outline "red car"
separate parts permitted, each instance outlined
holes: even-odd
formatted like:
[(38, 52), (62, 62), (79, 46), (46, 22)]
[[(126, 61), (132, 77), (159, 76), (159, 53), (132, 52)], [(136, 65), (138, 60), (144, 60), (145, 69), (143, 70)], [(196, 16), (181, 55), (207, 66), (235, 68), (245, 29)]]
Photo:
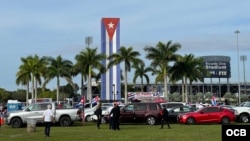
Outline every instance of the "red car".
[(178, 123), (190, 124), (201, 123), (215, 123), (228, 124), (235, 121), (235, 117), (234, 112), (228, 109), (218, 106), (211, 106), (207, 107), (204, 107), (197, 110), (193, 112), (187, 113), (182, 114), (178, 115), (177, 119)]

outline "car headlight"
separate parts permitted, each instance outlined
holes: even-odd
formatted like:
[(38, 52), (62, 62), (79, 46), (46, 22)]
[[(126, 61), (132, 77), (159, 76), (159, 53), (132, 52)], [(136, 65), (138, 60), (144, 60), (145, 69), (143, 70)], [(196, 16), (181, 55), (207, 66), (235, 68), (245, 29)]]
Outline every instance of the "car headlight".
[(186, 118), (188, 116), (186, 115), (182, 115), (182, 118)]
[(238, 110), (234, 110), (234, 114), (237, 115), (239, 114)]

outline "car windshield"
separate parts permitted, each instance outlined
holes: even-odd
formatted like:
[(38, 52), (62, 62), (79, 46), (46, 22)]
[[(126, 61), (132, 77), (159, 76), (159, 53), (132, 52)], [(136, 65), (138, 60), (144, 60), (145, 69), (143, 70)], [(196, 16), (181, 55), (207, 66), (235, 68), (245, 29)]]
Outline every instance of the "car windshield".
[(238, 105), (240, 107), (250, 107), (250, 102), (243, 102)]

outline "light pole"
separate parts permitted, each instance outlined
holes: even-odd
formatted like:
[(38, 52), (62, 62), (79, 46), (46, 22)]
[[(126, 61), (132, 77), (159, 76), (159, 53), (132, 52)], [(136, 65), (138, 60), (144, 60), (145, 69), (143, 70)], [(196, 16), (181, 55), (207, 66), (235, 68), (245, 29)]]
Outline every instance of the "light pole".
[[(91, 81), (89, 76), (88, 75), (88, 79), (87, 92), (87, 98), (89, 99), (89, 103), (91, 103), (92, 95), (92, 83), (91, 85), (92, 81), (92, 79)], [(89, 37), (85, 37), (85, 45), (86, 43), (88, 48), (89, 46), (92, 42), (93, 38), (92, 40), (92, 37), (88, 36)], [(82, 87), (83, 85), (83, 76), (81, 76), (82, 82)], [(92, 109), (92, 104), (90, 104), (91, 106)]]
[(87, 36), (86, 38), (85, 36), (85, 43), (87, 46), (88, 48), (91, 43), (92, 43), (93, 39), (91, 36)]
[(112, 90), (113, 96), (113, 101), (115, 101), (115, 93), (116, 95), (115, 90), (115, 84), (111, 85), (113, 86), (113, 92)]
[(243, 68), (244, 82), (244, 91), (246, 95), (247, 93), (246, 86), (245, 73), (245, 61), (247, 60), (247, 56), (243, 55), (239, 57), (241, 58), (240, 59), (243, 63)]
[(237, 57), (238, 71), (238, 105), (241, 101), (241, 97), (240, 94), (241, 96), (240, 92), (241, 94), (240, 90), (241, 92), (240, 87), (240, 78), (239, 65), (239, 53), (238, 40), (238, 35), (240, 32), (241, 31), (237, 30), (234, 32), (237, 36)]

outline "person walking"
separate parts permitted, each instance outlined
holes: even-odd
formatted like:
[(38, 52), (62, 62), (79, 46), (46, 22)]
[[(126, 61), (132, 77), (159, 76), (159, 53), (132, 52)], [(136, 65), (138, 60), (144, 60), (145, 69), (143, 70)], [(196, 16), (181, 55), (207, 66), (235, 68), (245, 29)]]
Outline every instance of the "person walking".
[(117, 103), (115, 103), (114, 106), (115, 107), (111, 110), (110, 115), (112, 114), (113, 117), (112, 122), (113, 120), (112, 125), (112, 129), (115, 130), (120, 130), (119, 126), (120, 122), (119, 124), (120, 114), (120, 109)]
[(100, 129), (101, 120), (102, 116), (102, 113), (101, 104), (98, 104), (97, 108), (95, 112), (95, 114), (97, 117), (97, 128)]
[(170, 129), (170, 125), (168, 117), (168, 110), (167, 110), (165, 105), (163, 105), (163, 113), (161, 123), (161, 128), (159, 129), (163, 129), (165, 122), (167, 124), (169, 129)]
[(44, 111), (43, 116), (43, 121), (45, 125), (45, 137), (50, 137), (50, 133), (51, 123), (54, 122), (54, 115), (51, 109), (51, 105), (47, 105), (47, 109), (48, 110)]

